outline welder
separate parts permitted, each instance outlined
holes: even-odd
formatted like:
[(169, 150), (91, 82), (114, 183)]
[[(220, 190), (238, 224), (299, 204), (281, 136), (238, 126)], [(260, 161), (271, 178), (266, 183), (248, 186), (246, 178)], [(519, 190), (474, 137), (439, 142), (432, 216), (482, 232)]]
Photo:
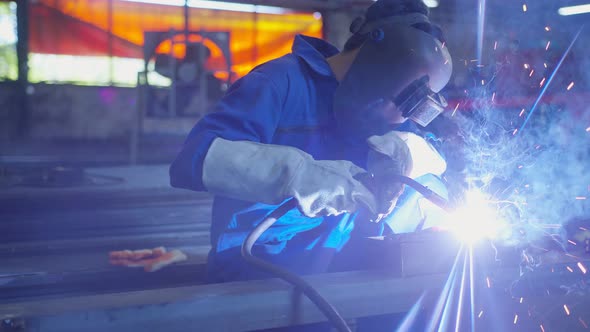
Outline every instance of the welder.
[[(346, 245), (358, 223), (367, 222), (358, 216), (390, 213), (403, 189), (400, 183), (385, 202), (360, 179), (359, 175), (366, 174), (368, 149), (376, 150), (391, 160), (390, 168), (415, 178), (427, 173), (439, 175), (445, 171), (444, 160), (420, 137), (411, 132), (417, 125), (425, 126), (443, 110), (446, 101), (437, 93), (448, 83), (452, 69), (452, 63), (440, 29), (429, 21), (427, 8), (421, 0), (378, 0), (368, 8), (363, 16), (353, 21), (350, 28), (352, 34), (341, 52), (323, 40), (300, 35), (295, 38), (291, 53), (261, 65), (233, 84), (212, 113), (201, 119), (191, 131), (181, 151), (170, 168), (171, 184), (176, 187), (215, 193), (211, 231), (212, 248), (208, 263), (209, 277), (216, 282), (268, 277), (245, 263), (240, 256), (240, 247), (247, 234), (266, 216), (286, 200), (295, 197), (298, 206), (279, 219), (258, 241), (252, 250), (254, 254), (299, 274), (321, 273), (328, 269), (332, 257)], [(432, 154), (423, 161), (408, 147), (407, 141), (418, 141)]]

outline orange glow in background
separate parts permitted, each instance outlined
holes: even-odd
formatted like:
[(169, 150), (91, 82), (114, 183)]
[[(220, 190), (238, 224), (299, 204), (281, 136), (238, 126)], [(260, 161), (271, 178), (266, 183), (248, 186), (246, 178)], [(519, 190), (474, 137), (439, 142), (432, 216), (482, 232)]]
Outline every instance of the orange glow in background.
[[(184, 7), (169, 6), (113, 0), (111, 24), (113, 37), (109, 38), (109, 3), (105, 0), (39, 0), (30, 5), (30, 51), (36, 53), (74, 55), (107, 55), (132, 58), (142, 58), (143, 31), (168, 31), (172, 29), (180, 31), (184, 29)], [(322, 38), (322, 20), (311, 13), (264, 14), (190, 8), (189, 31), (230, 31), (230, 49), (233, 63), (232, 70), (236, 78), (244, 75), (255, 66), (290, 52), (293, 38), (297, 33)], [(218, 72), (219, 76), (227, 76), (225, 60), (220, 49), (207, 39), (204, 43), (211, 50), (211, 57), (207, 63), (207, 68)], [(160, 44), (157, 53), (170, 53), (171, 41)], [(184, 53), (184, 45), (180, 44), (175, 47), (174, 54), (181, 57)], [(200, 35), (190, 35), (190, 41), (200, 41)], [(185, 37), (179, 34), (174, 41), (181, 41)]]

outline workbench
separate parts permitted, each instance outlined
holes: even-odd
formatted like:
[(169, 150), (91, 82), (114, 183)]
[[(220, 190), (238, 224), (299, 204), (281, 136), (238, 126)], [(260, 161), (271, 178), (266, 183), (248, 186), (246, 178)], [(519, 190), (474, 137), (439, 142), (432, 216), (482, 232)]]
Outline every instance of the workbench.
[[(274, 279), (214, 284), (204, 284), (204, 274), (209, 242), (211, 199), (210, 195), (169, 188), (166, 165), (88, 169), (87, 173), (123, 179), (109, 185), (66, 188), (42, 188), (16, 187), (0, 190), (1, 215), (0, 232), (6, 240), (0, 243), (0, 319), (4, 321), (1, 329), (12, 331), (183, 331), (189, 330), (202, 331), (246, 331), (324, 321), (324, 317), (306, 298), (283, 281)], [(305, 276), (350, 322), (362, 317), (408, 312), (422, 295), (420, 309), (434, 308), (447, 280), (448, 273), (425, 268), (433, 263), (423, 257), (412, 264), (414, 273), (404, 274), (390, 270), (354, 271)], [(486, 272), (486, 278), (476, 278), (476, 331), (508, 331), (540, 327), (536, 320), (540, 314), (554, 315), (543, 320), (546, 331), (562, 326), (571, 332), (583, 328), (581, 321), (590, 322), (589, 296), (559, 293), (543, 294), (525, 298), (524, 305), (508, 293), (510, 286), (519, 276), (518, 266), (506, 266)], [(154, 273), (108, 265), (107, 253), (112, 250), (151, 248), (164, 245), (168, 248), (183, 250), (190, 259)], [(563, 305), (567, 303), (572, 313), (565, 322), (559, 318), (563, 316)], [(527, 310), (533, 310), (530, 320), (525, 319)], [(422, 253), (432, 259), (432, 252), (426, 250)], [(514, 323), (515, 312), (520, 314), (518, 322)]]

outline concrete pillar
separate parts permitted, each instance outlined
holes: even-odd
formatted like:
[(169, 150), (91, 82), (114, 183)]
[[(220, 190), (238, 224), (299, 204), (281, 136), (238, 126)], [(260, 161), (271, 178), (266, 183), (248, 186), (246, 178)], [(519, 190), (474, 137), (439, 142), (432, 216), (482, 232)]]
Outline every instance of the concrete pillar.
[(18, 85), (17, 98), (18, 109), (19, 113), (18, 118), (17, 130), (20, 137), (25, 137), (29, 134), (31, 117), (27, 92), (28, 82), (28, 59), (29, 21), (29, 0), (23, 0), (17, 2), (17, 32), (18, 38), (16, 47), (18, 63), (18, 77), (17, 81)]

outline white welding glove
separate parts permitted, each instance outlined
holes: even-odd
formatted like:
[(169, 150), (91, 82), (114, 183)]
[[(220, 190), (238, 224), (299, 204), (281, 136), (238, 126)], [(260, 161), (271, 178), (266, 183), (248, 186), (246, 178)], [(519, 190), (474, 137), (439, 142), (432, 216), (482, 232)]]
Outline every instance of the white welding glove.
[(374, 176), (375, 180), (371, 189), (376, 196), (377, 206), (377, 221), (383, 217), (391, 213), (403, 191), (404, 187), (403, 183), (393, 180), (391, 176), (396, 176), (400, 175), (407, 176), (411, 174), (413, 162), (408, 146), (402, 138), (402, 133), (393, 131), (381, 136), (372, 136), (367, 139), (369, 150), (367, 161), (367, 170)]
[(205, 158), (203, 168), (203, 184), (211, 193), (236, 199), (269, 204), (278, 204), (290, 197), (295, 197), (302, 213), (309, 217), (324, 216), (356, 211), (359, 207), (364, 206), (375, 212), (375, 196), (361, 183), (354, 178), (357, 174), (366, 172), (349, 161), (315, 161), (312, 156), (296, 148), (245, 141), (233, 141), (217, 138), (212, 143)]
[(406, 143), (407, 138), (405, 132), (391, 131), (386, 134), (381, 136), (371, 136), (366, 140), (370, 148), (368, 159), (368, 167), (370, 171), (375, 172), (387, 170), (391, 173), (407, 176), (410, 176), (413, 168), (413, 159), (409, 147)]

